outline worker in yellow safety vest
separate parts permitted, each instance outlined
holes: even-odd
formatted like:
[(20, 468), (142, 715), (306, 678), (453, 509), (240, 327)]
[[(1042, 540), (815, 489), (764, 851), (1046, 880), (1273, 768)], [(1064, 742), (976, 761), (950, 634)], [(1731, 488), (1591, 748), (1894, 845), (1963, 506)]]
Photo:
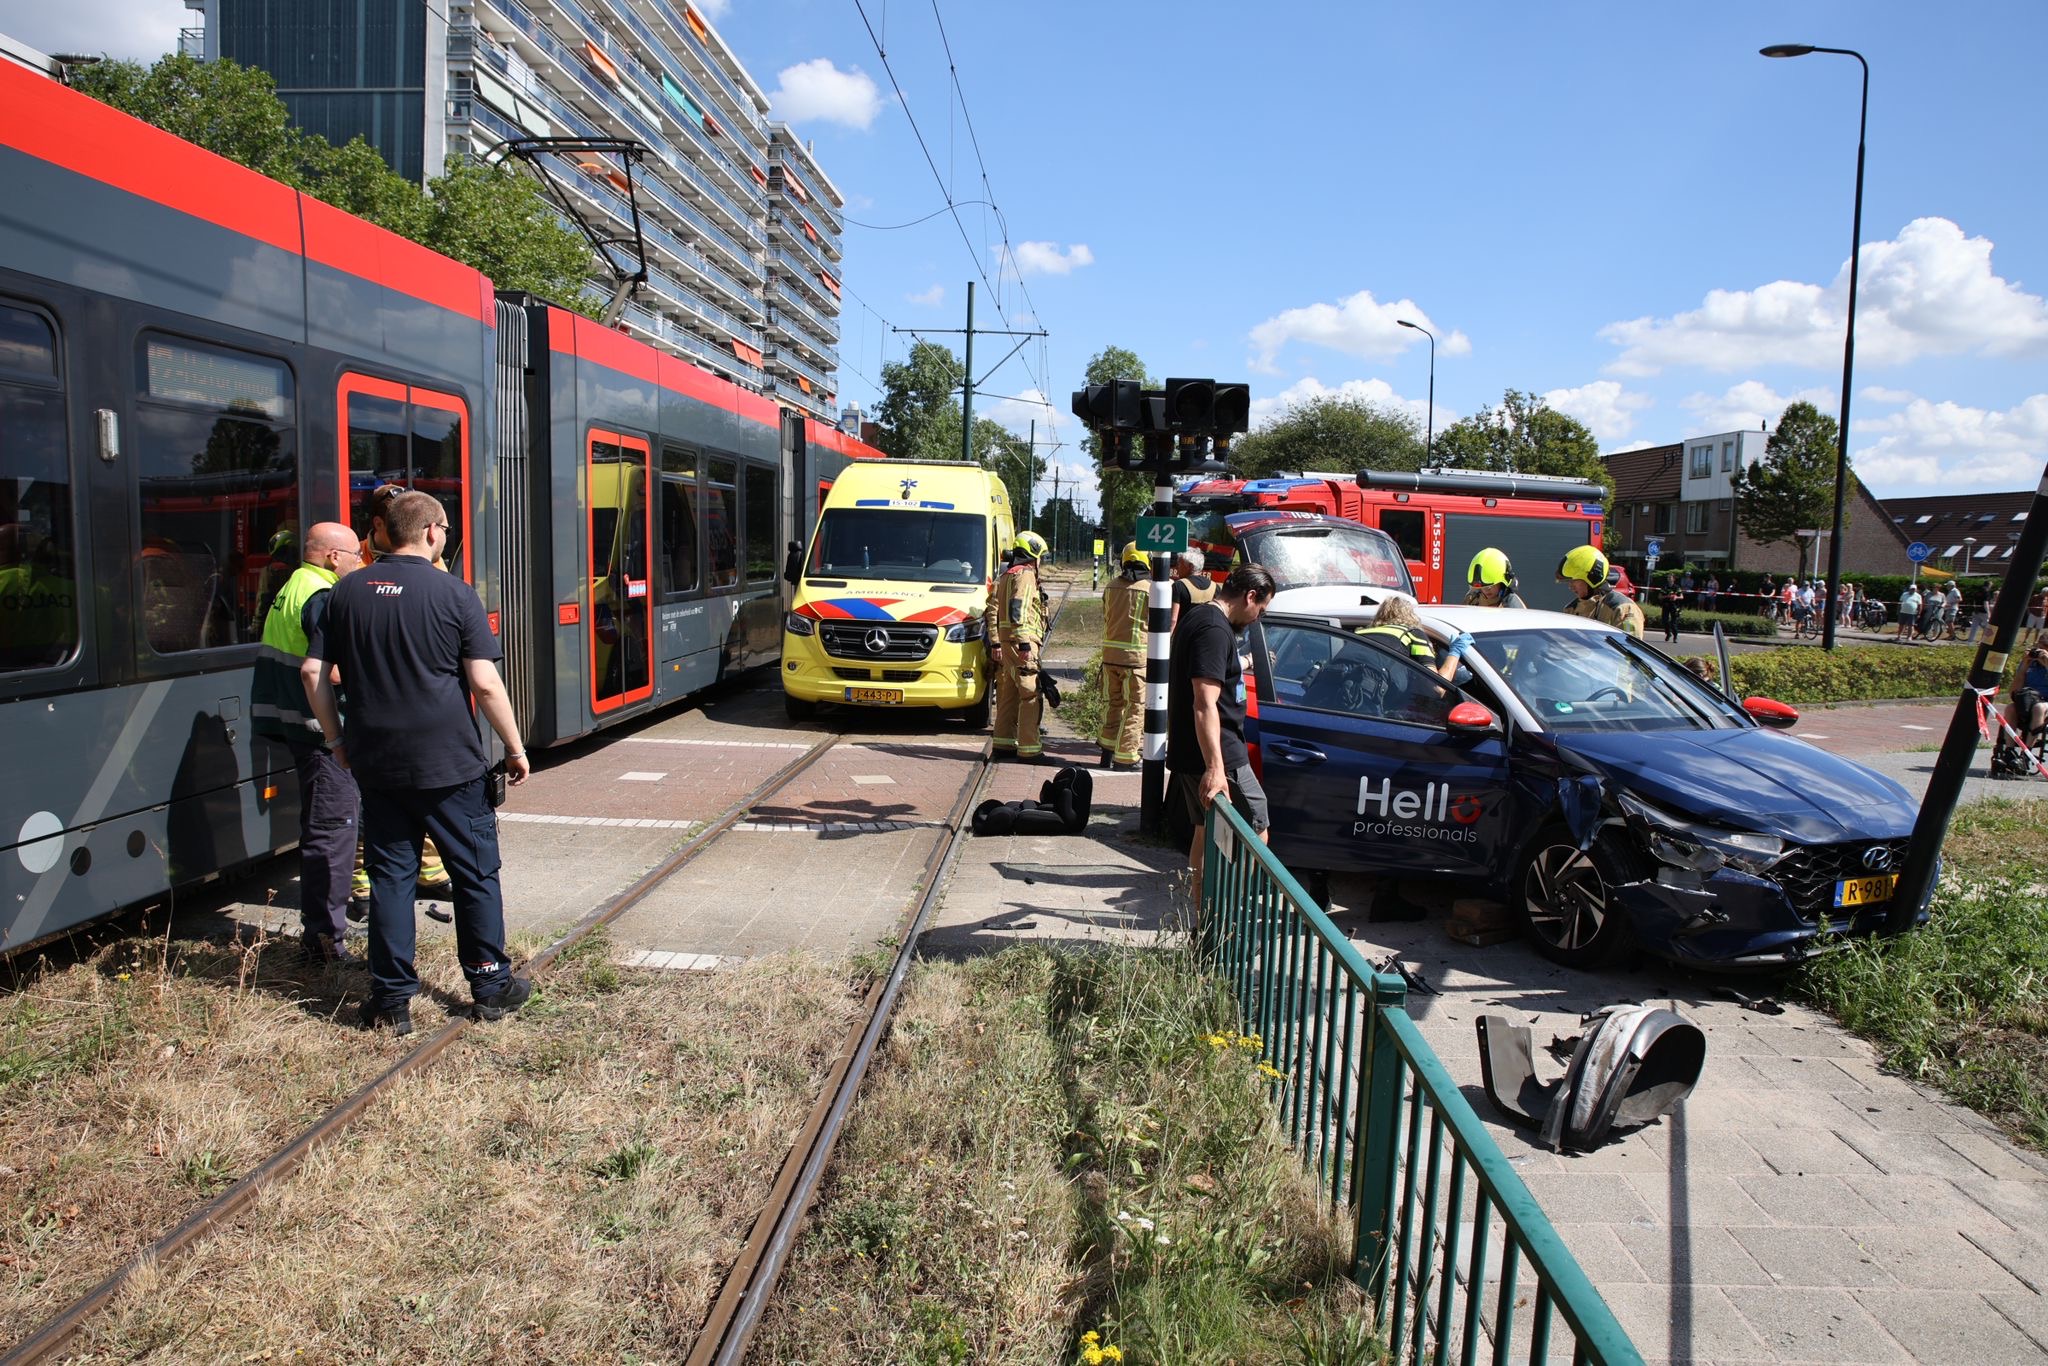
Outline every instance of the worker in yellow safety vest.
[(1038, 573), (1039, 562), (1049, 547), (1037, 532), (1025, 531), (1017, 536), (1012, 561), (998, 582), (996, 611), (999, 651), (998, 689), (994, 725), (994, 758), (1038, 763), (1042, 758), (1040, 723), (1042, 704), (1039, 692), (1040, 657), (1045, 631), (1045, 614)]
[(1104, 590), (1101, 676), (1104, 705), (1103, 719), (1097, 738), (1104, 768), (1114, 771), (1131, 771), (1138, 766), (1145, 708), (1143, 688), (1147, 656), (1147, 615), (1149, 608), (1149, 561), (1134, 540), (1122, 548), (1119, 571)]

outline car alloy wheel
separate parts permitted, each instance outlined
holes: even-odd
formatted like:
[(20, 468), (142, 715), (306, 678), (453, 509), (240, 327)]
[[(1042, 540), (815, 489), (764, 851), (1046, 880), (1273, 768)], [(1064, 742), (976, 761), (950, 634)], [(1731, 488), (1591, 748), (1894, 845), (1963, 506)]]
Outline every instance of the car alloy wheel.
[(1525, 859), (1516, 897), (1523, 924), (1540, 954), (1565, 966), (1584, 968), (1600, 966), (1619, 957), (1633, 939), (1625, 916), (1612, 902), (1612, 889), (1625, 879), (1610, 840), (1600, 839), (1589, 849), (1581, 850), (1562, 827), (1553, 827), (1538, 837)]

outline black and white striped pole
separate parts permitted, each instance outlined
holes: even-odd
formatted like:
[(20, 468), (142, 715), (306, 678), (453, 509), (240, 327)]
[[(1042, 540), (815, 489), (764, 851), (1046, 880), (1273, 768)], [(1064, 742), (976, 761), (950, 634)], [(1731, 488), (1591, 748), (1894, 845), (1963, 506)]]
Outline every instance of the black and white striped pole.
[[(1140, 829), (1158, 834), (1165, 830), (1165, 797), (1168, 718), (1169, 652), (1172, 618), (1172, 554), (1152, 549), (1148, 555), (1150, 574), (1147, 620), (1147, 648)], [(1155, 479), (1153, 516), (1171, 517), (1175, 488), (1165, 468), (1163, 450), (1159, 462), (1151, 464)], [(1170, 451), (1170, 438), (1147, 433), (1147, 456), (1152, 456), (1155, 443)]]

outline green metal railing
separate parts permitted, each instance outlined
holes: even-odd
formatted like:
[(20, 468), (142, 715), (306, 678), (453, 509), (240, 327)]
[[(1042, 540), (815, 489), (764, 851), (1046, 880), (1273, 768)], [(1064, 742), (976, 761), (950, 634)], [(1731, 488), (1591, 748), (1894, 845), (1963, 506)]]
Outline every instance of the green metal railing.
[[(1374, 971), (1227, 802), (1216, 802), (1207, 825), (1199, 923), (1203, 953), (1237, 993), (1247, 1033), (1259, 1036), (1265, 1058), (1284, 1078), (1272, 1084), (1280, 1121), (1331, 1203), (1349, 1209), (1353, 1220), (1352, 1276), (1374, 1300), (1380, 1325), (1395, 1362), (1476, 1362), (1485, 1342), (1492, 1363), (1563, 1361), (1619, 1366), (1643, 1360), (1407, 1013), (1402, 978)], [(1549, 1339), (1560, 1316), (1573, 1341), (1553, 1352)]]

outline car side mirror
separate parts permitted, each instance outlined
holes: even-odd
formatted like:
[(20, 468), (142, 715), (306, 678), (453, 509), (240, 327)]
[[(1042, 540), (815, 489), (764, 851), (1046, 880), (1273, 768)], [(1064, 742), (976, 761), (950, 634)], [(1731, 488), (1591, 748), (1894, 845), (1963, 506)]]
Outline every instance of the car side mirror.
[(788, 543), (783, 571), (783, 579), (792, 586), (796, 586), (801, 578), (803, 561), (803, 548), (800, 542), (792, 541)]
[(1482, 704), (1474, 701), (1464, 701), (1453, 706), (1447, 715), (1447, 729), (1453, 733), (1471, 734), (1475, 735), (1498, 732), (1500, 728), (1499, 721), (1492, 711)]
[(1751, 696), (1743, 699), (1740, 705), (1744, 711), (1762, 726), (1773, 729), (1789, 729), (1797, 723), (1799, 716), (1797, 709), (1787, 704), (1762, 696)]

